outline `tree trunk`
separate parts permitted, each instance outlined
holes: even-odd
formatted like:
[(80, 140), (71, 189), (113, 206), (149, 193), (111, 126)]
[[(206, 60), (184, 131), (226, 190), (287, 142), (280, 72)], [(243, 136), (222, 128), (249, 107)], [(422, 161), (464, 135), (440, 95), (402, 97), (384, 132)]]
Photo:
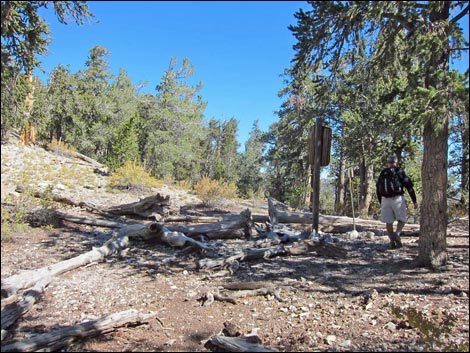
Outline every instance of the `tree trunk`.
[(469, 119), (468, 114), (464, 114), (463, 121), (463, 125), (461, 134), (462, 136), (462, 145), (461, 168), (460, 182), (461, 202), (464, 207), (468, 201), (469, 183), (469, 151), (470, 153), (469, 144)]
[(361, 180), (360, 189), (359, 212), (359, 216), (367, 217), (369, 213), (370, 205), (372, 198), (374, 182), (374, 170), (372, 162), (367, 164), (363, 161), (361, 164), (360, 171), (361, 169), (360, 176)]
[(419, 259), (423, 266), (434, 268), (446, 263), (447, 259), (446, 244), (447, 218), (447, 179), (448, 121), (447, 118), (445, 124), (437, 130), (430, 121), (426, 123), (423, 133), (423, 140), (424, 150), (422, 170), (423, 199), (421, 209), (420, 227), (421, 231), (419, 239)]
[(336, 190), (336, 198), (335, 203), (336, 213), (339, 215), (344, 215), (345, 203), (345, 191), (346, 179), (345, 175), (346, 169), (346, 160), (345, 155), (342, 150), (340, 153), (340, 158), (337, 187)]
[[(433, 112), (429, 112), (423, 129), (423, 161), (421, 173), (422, 177), (422, 191), (423, 197), (421, 209), (419, 248), (419, 260), (422, 265), (433, 268), (443, 265), (447, 262), (446, 240), (447, 224), (447, 193), (448, 141), (449, 109), (445, 99), (440, 106), (435, 107)], [(439, 72), (449, 72), (449, 41), (447, 32), (450, 27), (446, 26), (446, 30), (442, 30), (441, 24), (448, 20), (450, 12), (450, 2), (438, 2), (431, 7), (429, 30), (431, 35), (445, 44), (437, 50), (431, 50), (431, 56), (425, 79), (426, 88), (441, 91), (447, 91), (449, 87), (444, 87), (445, 83), (440, 77)]]

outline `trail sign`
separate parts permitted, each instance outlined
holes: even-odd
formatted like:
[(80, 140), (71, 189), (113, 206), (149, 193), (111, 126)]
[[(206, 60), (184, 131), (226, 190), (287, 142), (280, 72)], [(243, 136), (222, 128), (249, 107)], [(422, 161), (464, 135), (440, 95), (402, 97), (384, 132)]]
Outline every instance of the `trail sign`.
[[(332, 130), (328, 127), (322, 126), (321, 136), (321, 157), (320, 164), (323, 168), (323, 166), (328, 166), (330, 162), (331, 147), (332, 135)], [(309, 162), (310, 166), (314, 166), (315, 144), (315, 124), (310, 128), (309, 135), (308, 143), (309, 151)]]
[(312, 222), (312, 232), (318, 232), (319, 226), (320, 187), (320, 172), (321, 166), (327, 166), (330, 162), (330, 153), (332, 132), (330, 128), (322, 126), (322, 118), (317, 118), (314, 126), (310, 129), (309, 134), (308, 149), (309, 147), (309, 162), (311, 169), (312, 176), (311, 183), (311, 195), (312, 213), (313, 217)]

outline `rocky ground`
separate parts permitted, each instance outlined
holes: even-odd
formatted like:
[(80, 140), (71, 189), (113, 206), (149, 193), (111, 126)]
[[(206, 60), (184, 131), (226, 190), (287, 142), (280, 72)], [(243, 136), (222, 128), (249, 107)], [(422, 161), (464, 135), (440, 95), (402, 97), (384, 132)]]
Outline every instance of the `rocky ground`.
[[(123, 257), (114, 256), (101, 263), (95, 263), (58, 276), (48, 287), (42, 300), (14, 326), (4, 343), (20, 340), (61, 327), (131, 308), (156, 313), (156, 318), (143, 325), (119, 329), (112, 333), (72, 344), (65, 351), (206, 351), (213, 348), (205, 344), (207, 339), (222, 330), (225, 322), (232, 322), (242, 333), (257, 333), (265, 346), (282, 351), (414, 351), (455, 349), (465, 343), (468, 351), (469, 327), (468, 295), (469, 279), (469, 243), (468, 220), (449, 229), (448, 244), (450, 261), (447, 266), (436, 271), (416, 267), (414, 259), (417, 254), (417, 237), (404, 237), (403, 249), (389, 250), (385, 237), (368, 237), (363, 234), (353, 241), (343, 234), (335, 234), (337, 245), (349, 250), (346, 259), (338, 260), (311, 254), (299, 256), (280, 257), (243, 263), (234, 275), (211, 280), (207, 273), (198, 270), (195, 264), (200, 257), (199, 253), (192, 254), (160, 244), (135, 241)], [(2, 201), (21, 196), (15, 193), (16, 186), (45, 183), (62, 192), (103, 205), (120, 204), (137, 200), (143, 194), (131, 192), (111, 192), (106, 188), (107, 178), (85, 163), (49, 153), (38, 147), (12, 145), (2, 146)], [(33, 269), (76, 256), (104, 243), (111, 235), (110, 229), (66, 223), (60, 228), (27, 228), (11, 236), (11, 240), (1, 243), (1, 279), (23, 270)], [(266, 281), (274, 283), (288, 283), (281, 291), (282, 302), (269, 295), (239, 299), (236, 304), (215, 301), (211, 306), (202, 306), (201, 298), (208, 291), (213, 291), (222, 283), (232, 281)], [(200, 200), (188, 192), (165, 186), (155, 191), (169, 195), (178, 206), (197, 205)], [(228, 211), (236, 212), (250, 206), (251, 202), (240, 203), (230, 202), (225, 205)], [(228, 240), (225, 247), (241, 245), (244, 240)], [(78, 208), (68, 208), (66, 212), (80, 214)]]

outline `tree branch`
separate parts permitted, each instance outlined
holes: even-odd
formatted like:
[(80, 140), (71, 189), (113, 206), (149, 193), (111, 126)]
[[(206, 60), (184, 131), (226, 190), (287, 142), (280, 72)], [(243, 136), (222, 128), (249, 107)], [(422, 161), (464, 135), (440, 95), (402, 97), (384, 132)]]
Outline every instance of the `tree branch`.
[(452, 24), (457, 22), (468, 13), (469, 9), (469, 5), (467, 3), (467, 6), (456, 16), (449, 22), (452, 23)]

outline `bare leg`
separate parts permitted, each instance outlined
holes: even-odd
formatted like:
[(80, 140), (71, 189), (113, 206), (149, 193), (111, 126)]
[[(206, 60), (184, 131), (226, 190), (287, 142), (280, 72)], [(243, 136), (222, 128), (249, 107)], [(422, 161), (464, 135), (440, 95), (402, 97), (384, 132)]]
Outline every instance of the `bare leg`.
[(403, 228), (405, 224), (404, 222), (400, 221), (398, 221), (397, 228), (397, 233), (398, 235), (401, 234)]
[(393, 231), (393, 223), (387, 223), (386, 226), (387, 231), (388, 235), (389, 238), (392, 243), (393, 243), (394, 239), (395, 239)]
[(402, 247), (402, 243), (401, 240), (400, 235), (405, 224), (404, 222), (400, 221), (398, 221), (397, 227), (397, 231), (395, 240), (394, 240), (397, 247)]

